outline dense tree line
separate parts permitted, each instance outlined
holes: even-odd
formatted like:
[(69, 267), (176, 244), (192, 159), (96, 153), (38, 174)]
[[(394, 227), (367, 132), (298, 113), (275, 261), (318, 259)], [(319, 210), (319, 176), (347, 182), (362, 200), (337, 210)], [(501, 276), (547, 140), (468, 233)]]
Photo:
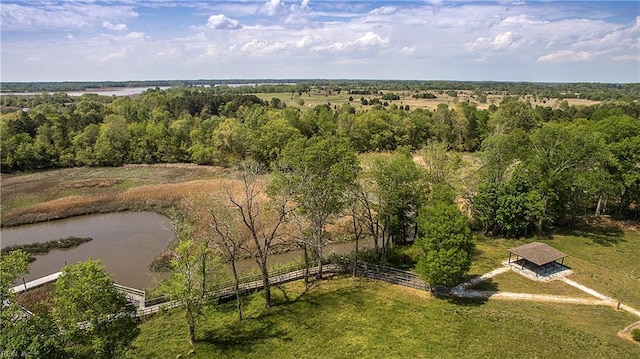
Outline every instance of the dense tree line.
[(587, 212), (638, 216), (639, 177), (638, 170), (640, 104), (636, 102), (607, 102), (591, 106), (570, 106), (564, 101), (556, 107), (533, 105), (516, 97), (505, 96), (499, 104), (480, 110), (475, 104), (462, 101), (452, 106), (441, 104), (433, 111), (421, 109), (410, 111), (393, 105), (385, 107), (377, 105), (358, 111), (348, 103), (335, 108), (323, 104), (303, 111), (291, 107), (275, 108), (254, 95), (219, 94), (214, 89), (187, 87), (165, 90), (148, 90), (138, 98), (85, 95), (76, 102), (68, 103), (65, 96), (48, 95), (29, 100), (38, 103), (27, 111), (16, 111), (2, 115), (0, 123), (1, 147), (0, 163), (3, 172), (44, 169), (74, 166), (116, 166), (128, 163), (190, 162), (200, 164), (226, 165), (250, 159), (267, 168), (278, 161), (287, 145), (317, 137), (335, 137), (357, 152), (393, 151), (399, 148), (420, 149), (427, 143), (440, 142), (449, 150), (481, 152), (483, 164), (473, 201), (474, 217), (486, 234), (522, 235), (567, 222)]
[(594, 101), (615, 100), (632, 100), (640, 96), (640, 83), (619, 84), (597, 83), (558, 83), (467, 81), (428, 81), (386, 80), (320, 80), (316, 79), (302, 80), (285, 79), (249, 80), (245, 79), (227, 80), (203, 80), (178, 80), (79, 82), (33, 82), (29, 83), (7, 82), (2, 84), (2, 92), (53, 92), (82, 91), (86, 89), (100, 89), (134, 87), (211, 87), (212, 91), (220, 94), (227, 93), (241, 94), (252, 93), (307, 93), (312, 90), (324, 93), (339, 93), (343, 90), (351, 94), (367, 95), (380, 93), (382, 91), (410, 91), (414, 92), (435, 91), (452, 91), (471, 90), (479, 93), (522, 96), (531, 95), (541, 98), (552, 98), (556, 99), (573, 98), (589, 99)]

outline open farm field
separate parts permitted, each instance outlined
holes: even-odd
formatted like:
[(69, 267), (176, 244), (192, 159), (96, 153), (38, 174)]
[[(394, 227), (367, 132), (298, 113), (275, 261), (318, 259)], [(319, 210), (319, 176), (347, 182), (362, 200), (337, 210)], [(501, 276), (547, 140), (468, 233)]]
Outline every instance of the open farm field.
[(281, 358), (333, 358), (346, 357), (379, 358), (495, 358), (512, 356), (516, 350), (521, 357), (608, 358), (633, 358), (640, 355), (640, 347), (615, 335), (635, 319), (628, 314), (604, 307), (504, 301), (460, 302), (430, 298), (427, 293), (375, 281), (340, 278), (321, 282), (308, 292), (304, 292), (304, 283), (295, 282), (273, 290), (278, 304), (267, 314), (262, 297), (258, 293), (246, 299), (246, 319), (238, 322), (234, 305), (226, 304), (207, 309), (196, 334), (199, 340), (193, 348), (188, 345), (181, 311), (171, 311), (158, 315), (141, 325), (141, 333), (128, 354), (128, 358), (174, 358), (180, 353), (183, 357), (194, 348), (194, 358), (276, 357)]
[[(363, 106), (359, 100), (363, 97), (366, 99), (379, 98), (383, 102), (380, 95), (368, 95), (350, 94), (346, 92), (336, 93), (324, 93), (313, 91), (308, 94), (304, 92), (301, 96), (296, 93), (255, 93), (256, 96), (265, 101), (269, 101), (273, 98), (278, 98), (289, 107), (296, 107), (301, 109), (314, 107), (318, 105), (328, 104), (339, 107), (348, 102), (358, 110), (365, 110), (372, 106)], [(504, 96), (502, 95), (487, 95), (487, 101), (480, 104), (472, 91), (459, 91), (457, 97), (448, 96), (446, 93), (440, 94), (434, 91), (429, 91), (438, 98), (432, 99), (413, 98), (414, 92), (410, 91), (388, 91), (382, 90), (383, 93), (390, 92), (400, 95), (400, 100), (386, 101), (391, 105), (404, 106), (408, 105), (412, 110), (420, 108), (430, 110), (435, 110), (439, 104), (446, 104), (450, 107), (454, 107), (457, 103), (462, 101), (469, 102), (476, 102), (478, 109), (488, 109), (491, 104), (498, 105)], [(524, 96), (524, 100), (531, 103), (533, 107), (540, 106), (558, 108), (561, 100), (555, 99), (541, 99), (537, 100), (530, 96)], [(584, 99), (570, 98), (566, 100), (569, 105), (581, 105), (588, 106), (597, 104), (600, 102)], [(350, 96), (353, 100), (349, 101)]]
[[(312, 92), (308, 94), (304, 93), (302, 95), (287, 93), (256, 93), (255, 95), (265, 101), (269, 101), (273, 98), (279, 98), (288, 106), (302, 108), (300, 109), (315, 107), (313, 106), (328, 104), (339, 107), (348, 102), (358, 110), (364, 110), (372, 106), (363, 106), (359, 100), (363, 97), (366, 99), (381, 98), (381, 95), (365, 95), (353, 94), (351, 95), (346, 92), (328, 94), (327, 93)], [(432, 110), (436, 109), (439, 104), (444, 103), (451, 106), (463, 98), (458, 99), (444, 95), (435, 99), (416, 99), (412, 98), (412, 92), (394, 92), (401, 96), (401, 100), (386, 101), (391, 105), (409, 105), (411, 109), (416, 109), (420, 108)], [(489, 104), (484, 107), (479, 105), (479, 108), (487, 108)], [(303, 101), (302, 105), (299, 103), (299, 99)], [(353, 100), (349, 101), (350, 96)]]

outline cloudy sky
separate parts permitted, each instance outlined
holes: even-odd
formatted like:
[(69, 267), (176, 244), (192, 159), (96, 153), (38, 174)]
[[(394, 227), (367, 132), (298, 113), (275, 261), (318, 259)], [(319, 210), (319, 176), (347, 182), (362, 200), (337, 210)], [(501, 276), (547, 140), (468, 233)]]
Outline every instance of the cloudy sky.
[(534, 81), (573, 82), (640, 82), (640, 1), (445, 1), (441, 0), (387, 1), (294, 0), (142, 1), (120, 0), (103, 1), (1, 0), (1, 81), (77, 81), (187, 79), (290, 79), (309, 78)]

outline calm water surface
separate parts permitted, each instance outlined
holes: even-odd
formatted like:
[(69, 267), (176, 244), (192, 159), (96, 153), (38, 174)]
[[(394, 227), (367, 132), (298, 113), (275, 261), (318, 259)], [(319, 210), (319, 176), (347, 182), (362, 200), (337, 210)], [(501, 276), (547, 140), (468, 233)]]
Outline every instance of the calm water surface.
[(120, 284), (140, 288), (148, 288), (154, 286), (154, 274), (149, 269), (149, 264), (164, 249), (175, 235), (170, 229), (170, 220), (165, 216), (149, 212), (120, 212), (82, 216), (61, 220), (8, 228), (0, 230), (1, 247), (12, 245), (55, 240), (72, 236), (79, 237), (92, 237), (92, 241), (67, 250), (54, 250), (45, 255), (36, 256), (36, 261), (31, 263), (30, 272), (24, 279), (28, 281), (59, 271), (65, 263), (71, 264), (90, 259), (101, 259), (108, 273), (113, 274), (113, 280)]
[[(66, 264), (71, 264), (90, 259), (101, 259), (108, 273), (112, 274), (115, 282), (124, 285), (142, 289), (154, 287), (158, 280), (167, 276), (149, 271), (149, 266), (153, 259), (166, 248), (170, 240), (174, 238), (169, 218), (152, 212), (119, 212), (113, 213), (82, 216), (61, 220), (8, 228), (0, 230), (1, 246), (42, 242), (70, 237), (90, 237), (94, 239), (77, 247), (65, 250), (53, 250), (47, 254), (36, 256), (37, 260), (30, 265), (30, 272), (24, 279), (28, 281), (59, 271)], [(294, 262), (303, 263), (302, 250), (295, 250), (286, 253), (270, 256), (269, 265)], [(356, 245), (352, 242), (327, 245), (323, 252), (328, 256), (333, 253), (342, 254), (351, 252)], [(241, 272), (257, 271), (257, 266), (252, 258), (238, 261), (238, 267)], [(360, 249), (373, 247), (373, 242), (369, 240), (360, 242)]]

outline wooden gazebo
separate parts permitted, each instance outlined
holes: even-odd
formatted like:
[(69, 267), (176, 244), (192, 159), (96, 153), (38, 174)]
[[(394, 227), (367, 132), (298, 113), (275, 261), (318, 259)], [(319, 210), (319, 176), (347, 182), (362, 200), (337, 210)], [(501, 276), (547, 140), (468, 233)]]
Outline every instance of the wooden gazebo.
[(515, 262), (520, 262), (524, 270), (526, 263), (531, 263), (535, 265), (537, 269), (544, 268), (545, 274), (550, 263), (554, 267), (558, 264), (557, 260), (561, 260), (560, 265), (564, 265), (564, 260), (567, 256), (566, 254), (546, 244), (538, 242), (530, 243), (509, 249), (509, 259), (508, 263), (512, 263), (512, 255), (516, 255), (516, 259)]

